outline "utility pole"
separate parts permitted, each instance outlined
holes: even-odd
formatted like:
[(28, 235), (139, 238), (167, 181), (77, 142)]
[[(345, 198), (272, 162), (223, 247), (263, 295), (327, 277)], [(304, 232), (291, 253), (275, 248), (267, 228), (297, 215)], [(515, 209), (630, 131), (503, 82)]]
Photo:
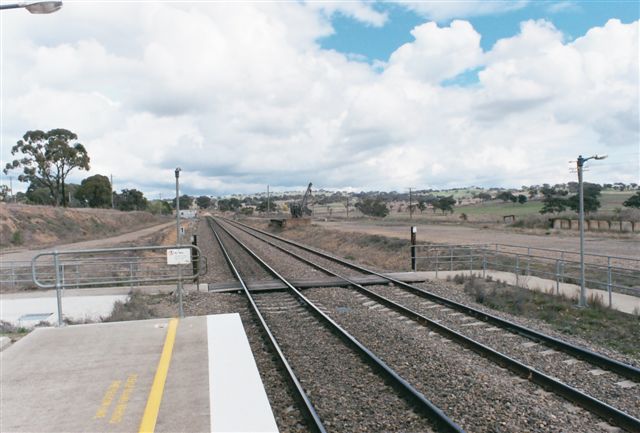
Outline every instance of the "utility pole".
[(110, 177), (111, 195), (111, 206), (113, 210), (115, 208), (114, 201), (114, 197), (113, 180), (113, 176), (111, 173)]
[[(181, 243), (180, 211), (179, 198), (179, 174), (181, 170), (179, 166), (175, 169), (176, 189), (176, 227), (177, 233), (176, 244), (178, 247)], [(180, 264), (177, 265), (178, 279), (178, 289), (177, 287), (179, 302), (179, 313), (180, 317), (184, 317), (184, 313), (182, 309), (182, 269)]]
[(267, 216), (270, 216), (270, 196), (269, 185), (267, 185)]
[(180, 223), (180, 216), (179, 193), (179, 174), (182, 168), (178, 167), (175, 169), (176, 189), (176, 236), (177, 234), (176, 243), (179, 246), (181, 242)]
[(346, 206), (347, 220), (349, 217), (349, 197), (347, 194), (347, 206)]
[(10, 197), (9, 201), (15, 201), (14, 198), (12, 186), (12, 176), (9, 176), (10, 184), (9, 193), (10, 191)]
[(580, 290), (579, 307), (586, 307), (585, 269), (584, 260), (584, 204), (583, 171), (584, 163), (591, 159), (600, 160), (605, 159), (607, 155), (600, 156), (596, 155), (587, 158), (583, 158), (580, 154), (577, 160), (577, 167), (579, 187), (579, 221), (580, 243)]
[(412, 215), (413, 211), (412, 204), (412, 189), (410, 186), (409, 191), (409, 206), (410, 220), (412, 220)]

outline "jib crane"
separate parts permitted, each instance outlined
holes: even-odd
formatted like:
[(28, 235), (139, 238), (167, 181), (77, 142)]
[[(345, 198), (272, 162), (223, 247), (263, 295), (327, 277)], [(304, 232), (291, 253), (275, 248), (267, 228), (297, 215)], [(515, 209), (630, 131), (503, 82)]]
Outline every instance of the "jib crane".
[(289, 206), (292, 218), (301, 218), (305, 216), (311, 216), (312, 212), (307, 205), (310, 197), (312, 193), (312, 183), (310, 182), (303, 197), (301, 201), (291, 202)]

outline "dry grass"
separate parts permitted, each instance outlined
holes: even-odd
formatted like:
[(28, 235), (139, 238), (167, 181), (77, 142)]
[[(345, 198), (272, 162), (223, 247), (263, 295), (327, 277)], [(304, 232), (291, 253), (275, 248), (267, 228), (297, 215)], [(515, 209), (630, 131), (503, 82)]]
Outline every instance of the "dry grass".
[(371, 266), (382, 270), (397, 271), (410, 270), (410, 262), (409, 241), (401, 239), (377, 235), (354, 233), (348, 233), (330, 230), (315, 226), (299, 226), (293, 228), (282, 230), (268, 229), (276, 234), (295, 241), (299, 241), (306, 244), (340, 256), (347, 260), (353, 261), (367, 266)]
[(103, 322), (111, 322), (135, 320), (141, 320), (154, 318), (159, 316), (153, 305), (155, 298), (151, 295), (143, 295), (137, 292), (132, 292), (125, 302), (119, 301), (115, 302), (112, 313), (107, 317), (103, 318)]
[[(135, 320), (143, 320), (147, 319), (177, 317), (178, 313), (178, 305), (176, 297), (173, 293), (149, 294), (133, 291), (125, 302), (116, 302), (113, 310), (110, 316), (101, 318), (105, 322), (111, 322)], [(199, 296), (207, 296), (206, 294), (192, 293), (186, 293), (183, 298), (185, 307), (195, 298)]]
[(0, 207), (0, 246), (4, 247), (26, 245), (32, 247), (45, 247), (55, 244), (102, 238), (132, 231), (168, 220), (145, 212), (123, 212), (111, 209), (59, 208), (48, 206), (40, 206), (2, 203)]
[(601, 295), (590, 296), (588, 300), (589, 308), (576, 308), (577, 298), (547, 293), (511, 286), (499, 281), (492, 281), (474, 277), (456, 275), (451, 281), (464, 286), (464, 291), (478, 303), (493, 309), (503, 311), (520, 316), (541, 320), (563, 333), (578, 336), (588, 341), (634, 356), (640, 356), (640, 316), (628, 314), (615, 310), (609, 309), (605, 306)]

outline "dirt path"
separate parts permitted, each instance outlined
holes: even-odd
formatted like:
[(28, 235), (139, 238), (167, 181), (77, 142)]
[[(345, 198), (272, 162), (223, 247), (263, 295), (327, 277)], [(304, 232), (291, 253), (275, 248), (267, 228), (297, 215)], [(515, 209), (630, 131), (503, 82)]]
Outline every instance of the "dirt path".
[[(525, 234), (489, 229), (485, 229), (463, 226), (427, 224), (422, 225), (418, 224), (418, 231), (417, 236), (418, 242), (427, 242), (449, 244), (463, 244), (490, 243), (511, 244), (528, 247), (560, 249), (570, 251), (579, 251), (579, 238), (575, 236)], [(628, 239), (616, 239), (591, 236), (585, 235), (585, 253), (640, 258), (640, 236)], [(349, 232), (372, 234), (408, 239), (410, 234), (408, 225), (397, 225), (385, 226), (364, 222), (318, 222), (313, 223), (325, 228)]]
[(43, 252), (53, 251), (54, 249), (61, 250), (89, 249), (96, 248), (106, 248), (113, 247), (126, 242), (133, 242), (157, 232), (175, 224), (175, 222), (168, 222), (162, 224), (108, 238), (78, 242), (49, 247), (44, 249), (36, 250), (30, 250), (26, 249), (14, 250), (6, 253), (0, 254), (0, 261), (6, 262), (11, 261), (30, 261), (36, 255)]

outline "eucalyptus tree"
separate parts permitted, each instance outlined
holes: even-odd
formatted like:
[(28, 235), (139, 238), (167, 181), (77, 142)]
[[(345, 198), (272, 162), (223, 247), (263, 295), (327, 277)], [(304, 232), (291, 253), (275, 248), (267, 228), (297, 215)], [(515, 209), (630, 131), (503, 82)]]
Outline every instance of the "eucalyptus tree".
[(53, 199), (54, 205), (61, 205), (66, 206), (65, 181), (72, 169), (89, 170), (90, 159), (84, 146), (75, 140), (79, 139), (76, 134), (66, 129), (53, 129), (46, 132), (39, 130), (27, 131), (24, 135), (11, 150), (12, 155), (18, 154), (22, 156), (5, 165), (4, 173), (7, 174), (11, 170), (22, 168), (22, 173), (17, 177), (20, 182), (39, 183), (49, 190)]

